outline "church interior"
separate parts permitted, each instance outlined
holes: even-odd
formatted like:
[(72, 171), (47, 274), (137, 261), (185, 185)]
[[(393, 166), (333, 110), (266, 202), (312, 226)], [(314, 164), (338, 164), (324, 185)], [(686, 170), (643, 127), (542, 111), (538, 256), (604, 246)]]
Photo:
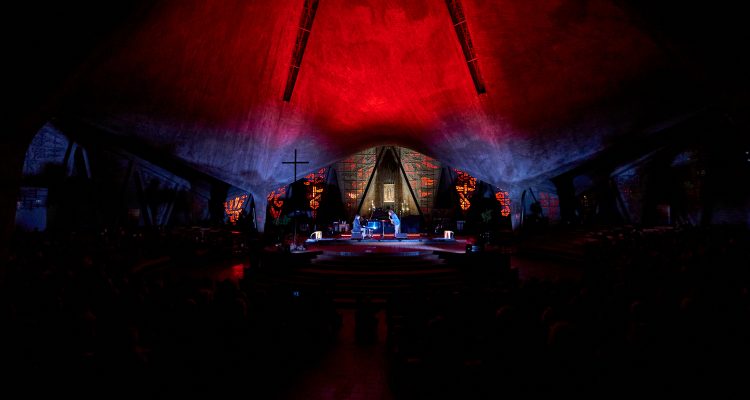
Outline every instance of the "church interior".
[(231, 394), (270, 399), (481, 399), (517, 395), (689, 394), (699, 389), (730, 396), (746, 391), (750, 354), (750, 90), (747, 18), (738, 4), (623, 0), (355, 0), (206, 1), (202, 0), (87, 0), (76, 2), (19, 2), (6, 10), (6, 126), (0, 138), (0, 319), (0, 353), (7, 390), (84, 396), (204, 396)]

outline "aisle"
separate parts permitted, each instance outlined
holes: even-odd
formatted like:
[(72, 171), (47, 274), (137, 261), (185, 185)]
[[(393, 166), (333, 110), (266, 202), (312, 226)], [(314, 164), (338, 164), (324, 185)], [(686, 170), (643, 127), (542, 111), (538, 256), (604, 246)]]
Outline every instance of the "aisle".
[(357, 344), (355, 340), (355, 309), (339, 309), (343, 319), (343, 324), (339, 334), (338, 341), (327, 355), (320, 361), (319, 365), (302, 374), (298, 380), (284, 393), (278, 397), (281, 399), (338, 400), (393, 400), (387, 383), (385, 349), (386, 330), (385, 321), (385, 311), (377, 312), (378, 324), (378, 342), (368, 345)]

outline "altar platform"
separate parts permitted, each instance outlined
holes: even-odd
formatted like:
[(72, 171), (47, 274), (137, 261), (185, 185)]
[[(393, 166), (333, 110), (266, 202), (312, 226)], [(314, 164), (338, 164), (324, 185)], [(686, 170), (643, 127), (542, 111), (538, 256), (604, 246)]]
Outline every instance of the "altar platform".
[(426, 234), (406, 234), (406, 238), (398, 238), (392, 233), (376, 234), (371, 237), (352, 239), (350, 234), (342, 234), (331, 237), (309, 238), (305, 241), (305, 251), (319, 252), (344, 256), (349, 255), (357, 255), (369, 253), (390, 254), (408, 256), (431, 254), (435, 252), (465, 253), (468, 246), (474, 245), (474, 238), (455, 238), (447, 239), (441, 236), (430, 236)]

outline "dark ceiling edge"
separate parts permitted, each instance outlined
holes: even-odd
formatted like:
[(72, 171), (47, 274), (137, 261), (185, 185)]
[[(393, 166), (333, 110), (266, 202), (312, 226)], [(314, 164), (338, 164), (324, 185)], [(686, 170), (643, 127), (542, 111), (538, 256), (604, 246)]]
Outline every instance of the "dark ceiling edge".
[(672, 147), (676, 144), (689, 146), (708, 140), (699, 135), (687, 136), (690, 132), (697, 128), (702, 128), (722, 117), (715, 109), (702, 111), (685, 115), (670, 122), (658, 124), (626, 137), (610, 145), (590, 159), (567, 168), (562, 168), (548, 179), (554, 182), (572, 178), (579, 175), (600, 171), (615, 171), (620, 167), (630, 162), (637, 161), (650, 154)]
[(85, 146), (102, 146), (108, 148), (123, 150), (180, 176), (184, 178), (204, 180), (214, 183), (225, 185), (229, 188), (237, 186), (201, 171), (177, 157), (164, 150), (156, 148), (142, 140), (132, 136), (119, 135), (100, 127), (73, 117), (57, 117), (48, 122), (67, 136)]

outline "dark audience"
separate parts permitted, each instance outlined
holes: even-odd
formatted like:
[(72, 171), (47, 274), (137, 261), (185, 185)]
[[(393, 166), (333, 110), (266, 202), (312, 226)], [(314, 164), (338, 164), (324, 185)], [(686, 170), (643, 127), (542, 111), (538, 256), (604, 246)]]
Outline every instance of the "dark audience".
[[(592, 232), (583, 266), (585, 271), (582, 281), (517, 280), (501, 285), (462, 285), (454, 290), (413, 289), (394, 292), (386, 304), (388, 374), (395, 395), (400, 398), (488, 398), (510, 393), (536, 394), (565, 392), (603, 395), (688, 392), (701, 389), (731, 393), (741, 389), (748, 375), (750, 348), (750, 262), (747, 232), (716, 228), (642, 229), (626, 227)], [(60, 238), (39, 232), (18, 237), (2, 281), (2, 357), (6, 380), (30, 393), (48, 391), (98, 396), (103, 389), (154, 395), (186, 395), (243, 389), (273, 397), (296, 373), (313, 365), (332, 343), (342, 322), (327, 291), (299, 291), (284, 286), (263, 284), (252, 263), (243, 278), (219, 280), (163, 272), (184, 267), (184, 241), (200, 242), (199, 238), (169, 234), (118, 231), (86, 236), (73, 234)], [(370, 343), (377, 322), (368, 297), (362, 297), (357, 317), (359, 341)], [(170, 261), (166, 270), (147, 262), (165, 257)], [(38, 383), (26, 383), (33, 376)]]
[[(0, 355), (9, 389), (16, 385), (26, 396), (51, 391), (99, 398), (104, 393), (137, 393), (147, 395), (187, 395), (250, 390), (254, 393), (271, 395), (278, 392), (300, 369), (327, 349), (338, 329), (335, 306), (322, 295), (309, 291), (298, 297), (287, 291), (256, 287), (247, 279), (215, 281), (206, 277), (169, 273), (174, 269), (189, 268), (185, 255), (178, 256), (176, 252), (203, 253), (204, 248), (172, 246), (171, 241), (199, 243), (204, 239), (164, 233), (120, 232), (96, 236), (72, 234), (55, 238), (45, 233), (21, 234), (16, 241), (2, 281), (2, 348)], [(151, 265), (148, 260), (170, 260), (167, 265)]]
[(496, 398), (506, 394), (579, 393), (597, 395), (660, 393), (689, 393), (699, 390), (710, 390), (714, 393), (742, 393), (750, 370), (746, 361), (750, 355), (750, 263), (747, 231), (716, 228), (652, 229), (619, 228), (592, 233), (585, 262), (586, 272), (581, 282), (550, 281), (536, 278), (500, 288), (485, 287), (461, 292), (429, 293), (394, 296), (388, 307), (389, 356), (394, 387), (403, 398)]

